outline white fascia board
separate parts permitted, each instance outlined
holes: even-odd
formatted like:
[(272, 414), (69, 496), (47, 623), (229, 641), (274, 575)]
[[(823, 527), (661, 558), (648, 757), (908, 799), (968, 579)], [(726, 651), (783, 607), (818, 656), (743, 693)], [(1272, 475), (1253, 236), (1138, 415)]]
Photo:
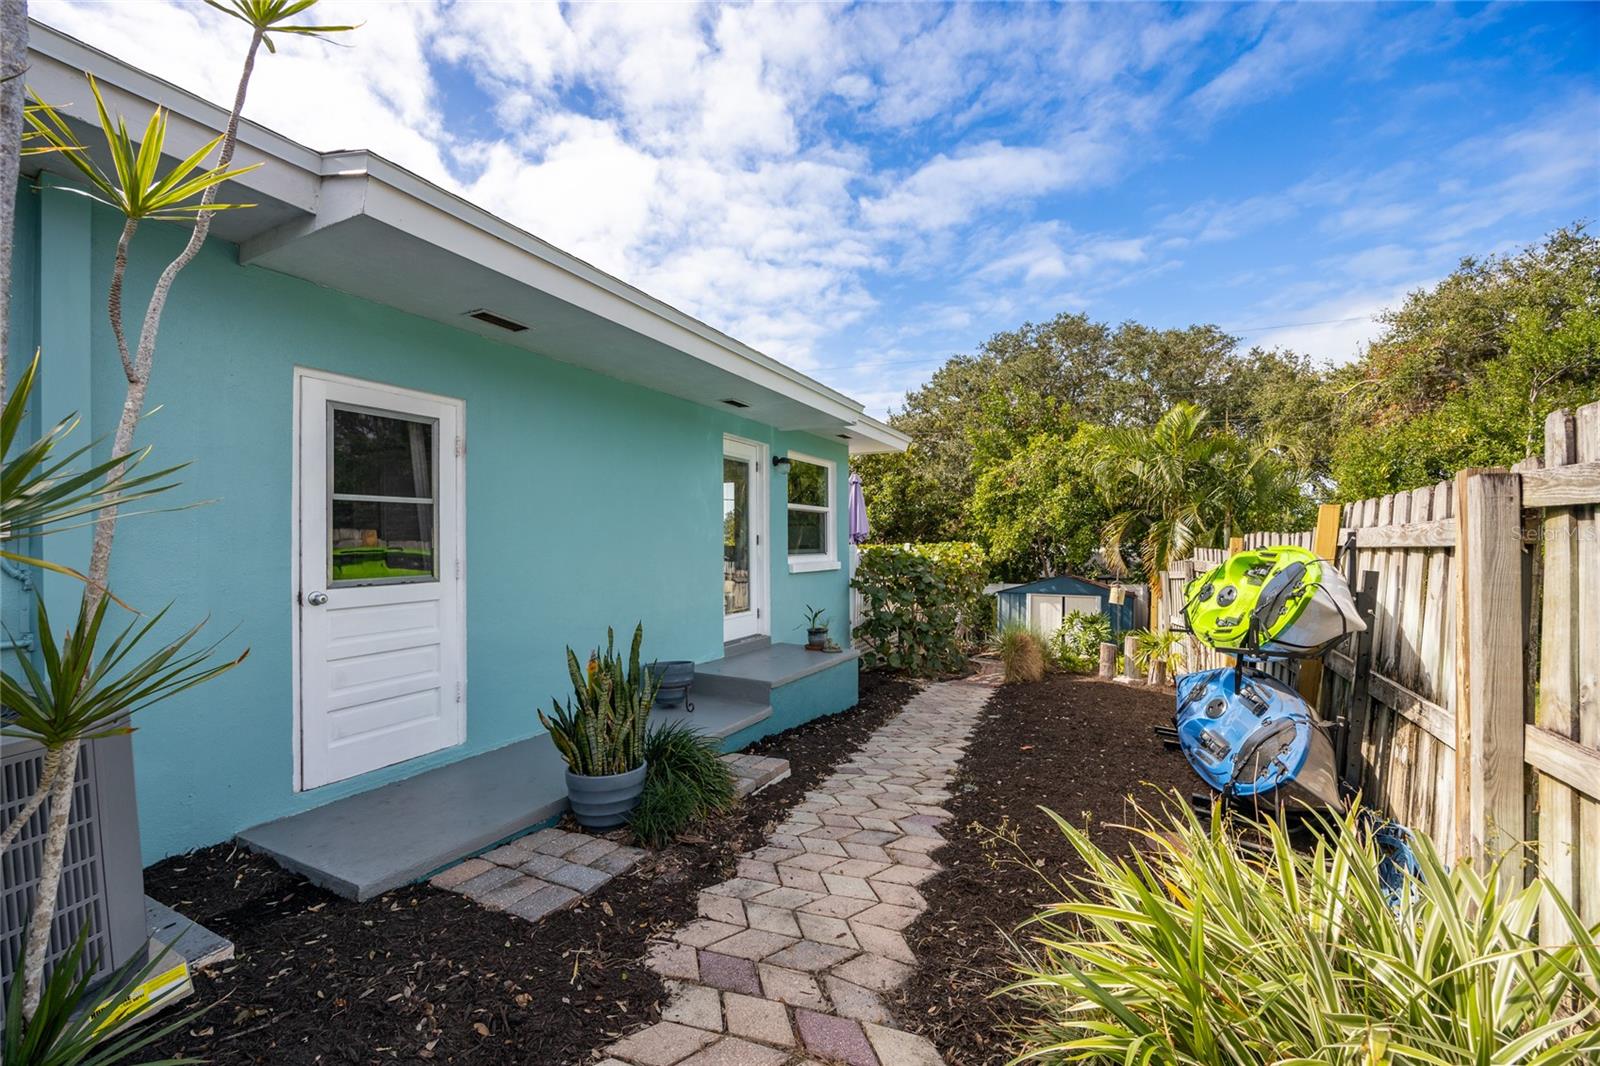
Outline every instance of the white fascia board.
[[(25, 76), (27, 88), (64, 115), (98, 129), (99, 120), (86, 74), (94, 75), (110, 114), (124, 116), (133, 128), (141, 130), (150, 113), (158, 106), (169, 112), (165, 144), (169, 154), (181, 159), (225, 130), (229, 111), (36, 21), (29, 20), (29, 67)], [(258, 165), (256, 169), (233, 180), (235, 184), (309, 214), (316, 211), (322, 165), (322, 154), (251, 122), (241, 121), (233, 166)], [(49, 165), (49, 154), (30, 158), (63, 174), (76, 172)]]
[(290, 253), (295, 240), (360, 214), (685, 353), (730, 374), (801, 403), (822, 415), (821, 426), (851, 424), (862, 418), (862, 405), (572, 256), (369, 152), (332, 152), (324, 159), (324, 177), (316, 218), (285, 225), (240, 244), (240, 263), (249, 264), (271, 253)]
[(862, 414), (845, 431), (849, 444), (850, 455), (897, 453), (907, 451), (912, 439), (906, 434), (875, 418)]
[[(856, 425), (872, 450), (903, 450), (902, 436), (864, 415), (862, 404), (365, 149), (319, 153), (246, 119), (240, 123), (236, 163), (263, 165), (235, 180), (238, 185), (304, 215), (283, 222), (283, 213), (230, 212), (228, 220), (243, 263), (275, 249), (288, 252), (295, 239), (362, 213), (544, 291), (812, 409), (820, 416), (817, 430)], [(139, 116), (157, 105), (169, 111), (168, 147), (187, 154), (225, 127), (229, 111), (38, 22), (30, 21), (30, 87), (74, 119), (98, 124), (84, 72), (95, 74), (112, 109)], [(259, 229), (251, 231), (251, 215), (263, 220)]]

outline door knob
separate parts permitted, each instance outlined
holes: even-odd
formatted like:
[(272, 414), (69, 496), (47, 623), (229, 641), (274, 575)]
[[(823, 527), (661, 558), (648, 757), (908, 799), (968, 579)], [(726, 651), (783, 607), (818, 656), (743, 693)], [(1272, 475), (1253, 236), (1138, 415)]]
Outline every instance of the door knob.
[(328, 601), (328, 596), (326, 592), (320, 591), (313, 591), (307, 595), (306, 602), (312, 606), (324, 606)]

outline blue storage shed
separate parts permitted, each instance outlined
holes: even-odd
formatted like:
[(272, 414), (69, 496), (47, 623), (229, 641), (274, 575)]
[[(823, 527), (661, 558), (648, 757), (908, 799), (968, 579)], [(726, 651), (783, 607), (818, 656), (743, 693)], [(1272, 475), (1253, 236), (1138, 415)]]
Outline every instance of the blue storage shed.
[(1045, 636), (1054, 634), (1067, 614), (1074, 612), (1101, 613), (1110, 619), (1113, 637), (1117, 638), (1134, 627), (1134, 597), (1130, 590), (1122, 604), (1111, 604), (1111, 586), (1097, 581), (1062, 574), (1022, 584), (1001, 587), (995, 592), (997, 624), (1001, 629), (1011, 624), (1022, 624)]

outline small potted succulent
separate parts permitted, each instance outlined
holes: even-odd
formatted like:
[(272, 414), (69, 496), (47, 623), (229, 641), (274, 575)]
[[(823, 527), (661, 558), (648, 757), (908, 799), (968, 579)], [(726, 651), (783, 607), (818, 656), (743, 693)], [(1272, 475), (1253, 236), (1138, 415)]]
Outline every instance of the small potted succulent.
[(829, 632), (825, 610), (807, 605), (805, 613), (806, 619), (807, 640), (806, 647), (811, 650), (826, 650), (829, 640)]
[(540, 710), (538, 716), (567, 764), (566, 782), (572, 813), (580, 825), (598, 830), (622, 825), (642, 794), (647, 767), (643, 753), (649, 716), (659, 681), (641, 665), (642, 623), (636, 629), (627, 661), (614, 649), (614, 634), (608, 627), (606, 652), (592, 651), (584, 669), (569, 646), (566, 653), (574, 692), (564, 705), (557, 701), (549, 718)]

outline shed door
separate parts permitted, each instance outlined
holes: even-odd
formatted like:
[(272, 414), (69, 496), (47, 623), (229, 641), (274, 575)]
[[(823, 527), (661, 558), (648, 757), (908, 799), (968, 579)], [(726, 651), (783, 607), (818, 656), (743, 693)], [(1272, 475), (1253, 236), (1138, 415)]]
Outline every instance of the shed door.
[(1027, 593), (1028, 627), (1037, 633), (1048, 636), (1053, 634), (1059, 629), (1067, 614), (1074, 612), (1097, 614), (1103, 610), (1100, 599), (1094, 596)]
[(463, 469), (460, 401), (344, 379), (301, 374), (298, 405), (298, 707), (300, 788), (317, 787), (459, 744), (465, 737), (463, 576)]

